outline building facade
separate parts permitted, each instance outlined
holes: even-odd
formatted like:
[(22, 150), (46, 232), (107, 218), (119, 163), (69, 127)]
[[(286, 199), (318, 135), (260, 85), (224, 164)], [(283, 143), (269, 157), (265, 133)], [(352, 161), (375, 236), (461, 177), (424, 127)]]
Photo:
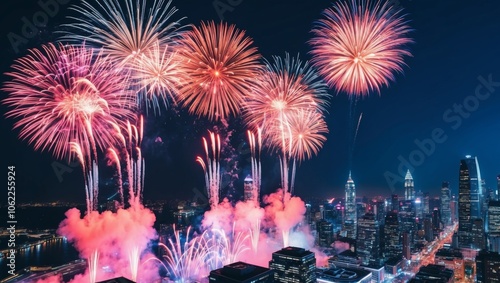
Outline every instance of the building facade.
[(357, 214), (356, 195), (355, 184), (351, 177), (351, 173), (350, 173), (346, 184), (345, 185), (345, 209), (343, 225), (343, 230), (346, 231), (346, 238), (356, 239), (357, 230)]
[(287, 247), (273, 253), (271, 261), (269, 263), (269, 267), (274, 273), (274, 282), (281, 283), (316, 283), (316, 259), (314, 253), (305, 249), (296, 247)]

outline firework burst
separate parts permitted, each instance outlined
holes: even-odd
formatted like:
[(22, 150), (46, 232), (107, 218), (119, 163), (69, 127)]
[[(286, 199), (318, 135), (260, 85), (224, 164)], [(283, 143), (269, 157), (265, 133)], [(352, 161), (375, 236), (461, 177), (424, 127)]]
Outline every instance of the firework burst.
[(312, 111), (305, 111), (301, 110), (294, 115), (290, 115), (287, 120), (287, 124), (286, 128), (290, 129), (290, 133), (287, 137), (290, 141), (290, 155), (299, 162), (308, 159), (317, 154), (326, 140), (325, 134), (328, 134), (328, 129), (322, 115), (320, 113)]
[(166, 107), (168, 103), (168, 98), (175, 103), (178, 92), (178, 87), (185, 81), (185, 77), (179, 67), (179, 63), (177, 59), (177, 52), (171, 47), (167, 45), (161, 47), (158, 41), (154, 47), (144, 52), (138, 59), (137, 64), (132, 65), (132, 78), (136, 81), (139, 86), (138, 95), (138, 100), (140, 104), (144, 104), (147, 110), (152, 107), (155, 112), (160, 110), (160, 103)]
[(387, 3), (383, 4), (379, 1), (361, 0), (342, 0), (323, 12), (324, 18), (318, 21), (312, 31), (315, 36), (310, 42), (313, 48), (311, 52), (313, 56), (313, 62), (330, 87), (334, 87), (339, 92), (343, 91), (354, 96), (366, 95), (372, 91), (380, 92), (381, 85), (388, 86), (390, 81), (395, 81), (394, 72), (402, 72), (403, 56), (411, 56), (410, 52), (404, 49), (405, 45), (413, 41), (406, 36), (410, 31), (407, 21), (403, 18), (402, 11), (395, 8)]
[(98, 150), (105, 150), (112, 145), (118, 142), (115, 134), (119, 128), (125, 128), (124, 121), (135, 119), (135, 96), (128, 90), (126, 85), (127, 77), (123, 75), (123, 71), (113, 66), (112, 62), (100, 54), (94, 55), (93, 50), (82, 47), (75, 47), (50, 44), (42, 47), (42, 50), (32, 49), (29, 55), (17, 60), (12, 67), (15, 70), (6, 74), (12, 78), (2, 88), (10, 94), (3, 102), (12, 109), (7, 112), (6, 117), (18, 119), (13, 127), (21, 129), (20, 138), (27, 141), (34, 146), (35, 150), (50, 151), (57, 158), (70, 158), (72, 154), (72, 143), (79, 145), (81, 163), (91, 166), (90, 158), (96, 159)]
[[(112, 58), (115, 63), (124, 64), (134, 63), (133, 59), (138, 58), (145, 52), (149, 52), (159, 40), (160, 45), (172, 43), (179, 34), (180, 22), (170, 20), (177, 11), (175, 7), (170, 8), (171, 1), (160, 0), (156, 1), (136, 0), (127, 0), (123, 1), (113, 0), (94, 1), (95, 3), (83, 0), (81, 6), (74, 6), (70, 8), (79, 14), (79, 16), (69, 18), (76, 22), (62, 26), (77, 32), (66, 32), (61, 39), (79, 44), (84, 42), (104, 48), (106, 54)], [(152, 4), (148, 8), (148, 2)]]
[(200, 116), (206, 116), (209, 120), (223, 119), (233, 114), (239, 113), (244, 97), (253, 85), (257, 73), (260, 68), (259, 60), (260, 58), (255, 47), (251, 47), (253, 41), (234, 26), (221, 23), (217, 25), (212, 22), (206, 23), (202, 22), (200, 27), (193, 27), (191, 31), (184, 33), (180, 43), (181, 65), (184, 72), (188, 74), (189, 80), (181, 86), (179, 98), (183, 106), (187, 107), (190, 113)]

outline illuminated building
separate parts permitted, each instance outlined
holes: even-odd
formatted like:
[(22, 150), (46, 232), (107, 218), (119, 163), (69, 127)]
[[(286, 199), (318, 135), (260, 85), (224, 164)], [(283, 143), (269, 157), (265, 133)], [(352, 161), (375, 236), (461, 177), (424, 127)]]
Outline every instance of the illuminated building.
[(403, 233), (407, 233), (410, 247), (411, 250), (415, 242), (415, 234), (417, 230), (416, 215), (414, 206), (414, 202), (410, 200), (406, 200), (401, 202), (400, 203), (399, 219), (400, 221), (400, 228)]
[(235, 262), (224, 267), (210, 272), (209, 279), (209, 283), (270, 283), (274, 282), (273, 273), (270, 269), (246, 263), (242, 262)]
[(244, 201), (251, 201), (249, 200), (257, 201), (256, 194), (253, 184), (253, 180), (249, 174), (244, 180)]
[(478, 283), (496, 283), (500, 282), (500, 253), (482, 251), (475, 257), (476, 265), (476, 277)]
[(319, 221), (317, 223), (318, 245), (324, 247), (330, 247), (333, 242), (333, 224), (323, 219)]
[(451, 199), (451, 192), (449, 186), (449, 182), (444, 182), (442, 183), (441, 192), (441, 220), (443, 224), (444, 228), (445, 227), (452, 224), (452, 216), (450, 203)]
[(398, 214), (395, 212), (388, 212), (385, 218), (384, 235), (384, 239), (385, 245), (383, 254), (385, 259), (390, 259), (396, 257), (401, 256), (402, 252), (401, 235), (401, 231), (399, 225)]
[(398, 212), (399, 210), (399, 202), (398, 195), (394, 194), (392, 195), (391, 196), (391, 201), (392, 211), (394, 212)]
[(372, 279), (372, 274), (368, 271), (356, 268), (337, 268), (333, 267), (328, 269), (317, 269), (316, 272), (317, 282), (320, 283), (370, 283)]
[[(460, 163), (459, 180), (459, 197), (458, 201), (459, 211), (459, 226), (458, 230), (459, 242), (459, 247), (464, 248), (481, 249), (476, 245), (481, 243), (481, 240), (473, 238), (480, 236), (478, 230), (480, 230), (475, 220), (484, 218), (483, 213), (483, 191), (481, 183), (481, 177), (478, 162), (476, 157), (466, 156), (466, 159), (462, 159)], [(474, 232), (473, 230), (473, 223), (476, 224)]]
[(343, 226), (343, 230), (346, 231), (346, 238), (356, 239), (357, 217), (356, 194), (355, 186), (354, 182), (351, 177), (351, 173), (349, 173), (349, 177), (345, 186), (345, 206)]
[(434, 263), (438, 265), (442, 265), (449, 269), (454, 271), (455, 282), (462, 282), (465, 278), (465, 270), (464, 259), (462, 254), (460, 250), (446, 249), (440, 249), (435, 253)]
[(356, 243), (356, 252), (359, 257), (364, 265), (373, 264), (379, 264), (381, 257), (380, 242), (380, 238), (379, 223), (376, 219), (374, 213), (367, 213), (358, 220), (358, 227)]
[(408, 169), (405, 178), (405, 186), (404, 184), (405, 192), (405, 200), (415, 200), (415, 194), (414, 183), (413, 178), (409, 170)]
[(314, 253), (302, 248), (294, 247), (286, 247), (272, 254), (272, 259), (269, 263), (269, 268), (274, 271), (274, 282), (285, 283), (311, 283), (316, 282), (316, 275), (315, 271), (316, 267), (316, 259)]

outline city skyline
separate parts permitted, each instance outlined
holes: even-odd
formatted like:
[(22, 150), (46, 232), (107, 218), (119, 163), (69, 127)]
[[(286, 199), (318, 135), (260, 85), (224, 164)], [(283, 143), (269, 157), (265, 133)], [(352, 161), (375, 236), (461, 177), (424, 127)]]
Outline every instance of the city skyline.
[[(317, 156), (301, 164), (296, 177), (296, 193), (303, 196), (338, 197), (343, 196), (345, 180), (350, 169), (357, 188), (357, 196), (372, 196), (373, 190), (387, 196), (393, 193), (404, 196), (404, 175), (409, 168), (415, 181), (415, 190), (439, 195), (441, 182), (448, 181), (453, 194), (458, 194), (458, 173), (459, 160), (468, 154), (478, 157), (487, 186), (494, 187), (496, 176), (500, 173), (495, 138), (500, 126), (495, 122), (498, 117), (496, 109), (500, 99), (494, 92), (500, 79), (497, 67), (500, 63), (500, 59), (494, 48), (500, 41), (500, 36), (492, 31), (500, 30), (500, 24), (493, 15), (500, 10), (500, 5), (492, 0), (477, 4), (447, 2), (434, 3), (429, 11), (426, 3), (402, 0), (397, 3), (411, 16), (411, 25), (414, 30), (410, 35), (416, 42), (408, 47), (414, 55), (408, 59), (403, 75), (399, 74), (391, 86), (358, 101), (354, 114), (349, 115), (350, 103), (346, 95), (329, 90), (332, 95), (327, 120), (330, 131), (324, 147)], [(203, 153), (201, 138), (212, 124), (182, 112), (166, 111), (159, 117), (149, 115), (146, 120), (146, 137), (143, 148), (147, 164), (145, 198), (191, 198), (195, 187), (203, 191), (203, 173), (194, 161), (195, 156)], [(310, 29), (328, 3), (302, 4), (266, 3), (246, 1), (221, 14), (225, 21), (235, 24), (253, 37), (259, 50), (265, 58), (287, 52), (310, 60), (309, 47), (305, 42), (312, 36)], [(18, 130), (12, 130), (12, 120), (3, 118), (1, 125), (2, 132), (6, 133), (3, 162), (17, 165), (24, 178), (20, 180), (19, 199), (82, 199), (81, 174), (78, 166), (71, 166), (44, 153), (36, 152), (17, 138)], [(26, 49), (54, 40), (52, 34), (71, 12), (62, 4), (59, 11), (41, 31), (39, 35), (14, 49), (9, 40), (1, 41), (6, 54), (0, 66), (3, 74), (15, 59), (26, 53)], [(9, 33), (22, 34), (22, 17), (29, 17), (41, 9), (35, 2), (17, 3), (1, 10), (10, 12), (2, 17), (2, 35), (5, 39)], [(187, 16), (185, 23), (197, 23), (203, 19), (221, 20), (212, 1), (196, 4), (187, 1), (173, 4), (179, 8), (178, 16)], [(264, 153), (263, 164), (263, 194), (269, 194), (279, 187), (279, 166), (277, 158)], [(244, 128), (239, 127), (233, 137), (233, 148), (243, 157), (246, 153)], [(239, 179), (235, 184), (242, 195), (243, 179), (249, 174), (249, 165), (240, 159)], [(461, 114), (454, 108), (454, 104), (470, 103), (477, 96), (478, 105)], [(423, 161), (402, 167), (403, 175), (399, 172), (399, 164), (424, 156)], [(355, 143), (353, 139), (357, 118), (363, 113)], [(252, 16), (258, 11), (263, 20), (255, 21)], [(485, 103), (483, 90), (492, 92)], [(274, 16), (281, 11), (285, 16), (277, 20)], [(4, 114), (7, 108), (3, 104), (0, 108)], [(478, 87), (483, 96), (474, 93)], [(170, 185), (165, 185), (165, 179), (169, 179)], [(431, 147), (428, 140), (434, 140)]]

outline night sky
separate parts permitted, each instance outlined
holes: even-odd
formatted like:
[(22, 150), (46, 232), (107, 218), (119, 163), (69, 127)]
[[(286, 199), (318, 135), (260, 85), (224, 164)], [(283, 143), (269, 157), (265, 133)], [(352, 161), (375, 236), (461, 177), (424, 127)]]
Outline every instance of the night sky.
[[(496, 186), (496, 177), (500, 172), (500, 49), (500, 2), (495, 0), (438, 1), (432, 0), (394, 1), (404, 8), (413, 31), (410, 35), (416, 42), (408, 47), (414, 56), (406, 59), (407, 66), (390, 87), (361, 100), (353, 107), (345, 94), (331, 91), (332, 97), (326, 118), (330, 132), (326, 143), (318, 156), (301, 164), (296, 175), (296, 194), (302, 196), (341, 197), (350, 168), (360, 196), (390, 195), (393, 187), (396, 194), (403, 194), (403, 183), (396, 178), (401, 160), (413, 160), (411, 168), (417, 189), (437, 195), (442, 181), (450, 181), (453, 190), (457, 192), (459, 162), (466, 154), (477, 155), (483, 178), (488, 186)], [(204, 183), (202, 170), (195, 162), (196, 155), (202, 154), (201, 139), (214, 124), (178, 111), (162, 111), (161, 117), (147, 116), (146, 137), (143, 148), (146, 159), (146, 176), (145, 199), (191, 198), (195, 187), (202, 190)], [(331, 5), (331, 1), (274, 1), (252, 0), (232, 1), (220, 0), (224, 3), (241, 3), (222, 14), (224, 20), (246, 31), (265, 58), (287, 52), (310, 60), (308, 41), (313, 22), (320, 17), (323, 10)], [(66, 162), (54, 160), (49, 153), (35, 152), (30, 145), (17, 139), (18, 130), (12, 130), (13, 120), (2, 118), (0, 124), (2, 134), (1, 145), (1, 166), (16, 165), (18, 202), (25, 201), (65, 199), (84, 202), (83, 178), (79, 167), (69, 167)], [(40, 27), (38, 35), (14, 49), (6, 36), (10, 33), (22, 34), (22, 17), (30, 18), (41, 9), (36, 0), (5, 0), (0, 3), (0, 22), (1, 48), (0, 73), (7, 72), (14, 59), (26, 54), (27, 49), (56, 40), (55, 32), (71, 13), (67, 8), (71, 4), (77, 4), (79, 0), (70, 0), (68, 4), (61, 5), (58, 13), (49, 19), (46, 27)], [(186, 17), (181, 24), (197, 24), (202, 20), (221, 20), (211, 0), (174, 0), (173, 4), (179, 9), (174, 18)], [(244, 141), (244, 132), (239, 119), (230, 119), (229, 123), (234, 132), (230, 141), (236, 153), (240, 153), (240, 180), (248, 174), (248, 149)], [(263, 193), (270, 193), (279, 186), (279, 171), (277, 158), (265, 156), (263, 167)], [(109, 195), (113, 189), (112, 172), (103, 161), (101, 177), (102, 195)], [(355, 145), (352, 145), (355, 124), (361, 112), (363, 116)], [(57, 177), (53, 166), (73, 170)], [(418, 141), (428, 145), (427, 152), (419, 151)], [(434, 138), (438, 142), (432, 148), (427, 141)], [(236, 189), (241, 190), (241, 181), (235, 181)], [(0, 108), (2, 115), (7, 111), (3, 104)], [(348, 156), (353, 148), (352, 161)], [(386, 180), (391, 175), (393, 184)], [(8, 78), (2, 74), (1, 82)], [(8, 95), (2, 91), (1, 97)]]

